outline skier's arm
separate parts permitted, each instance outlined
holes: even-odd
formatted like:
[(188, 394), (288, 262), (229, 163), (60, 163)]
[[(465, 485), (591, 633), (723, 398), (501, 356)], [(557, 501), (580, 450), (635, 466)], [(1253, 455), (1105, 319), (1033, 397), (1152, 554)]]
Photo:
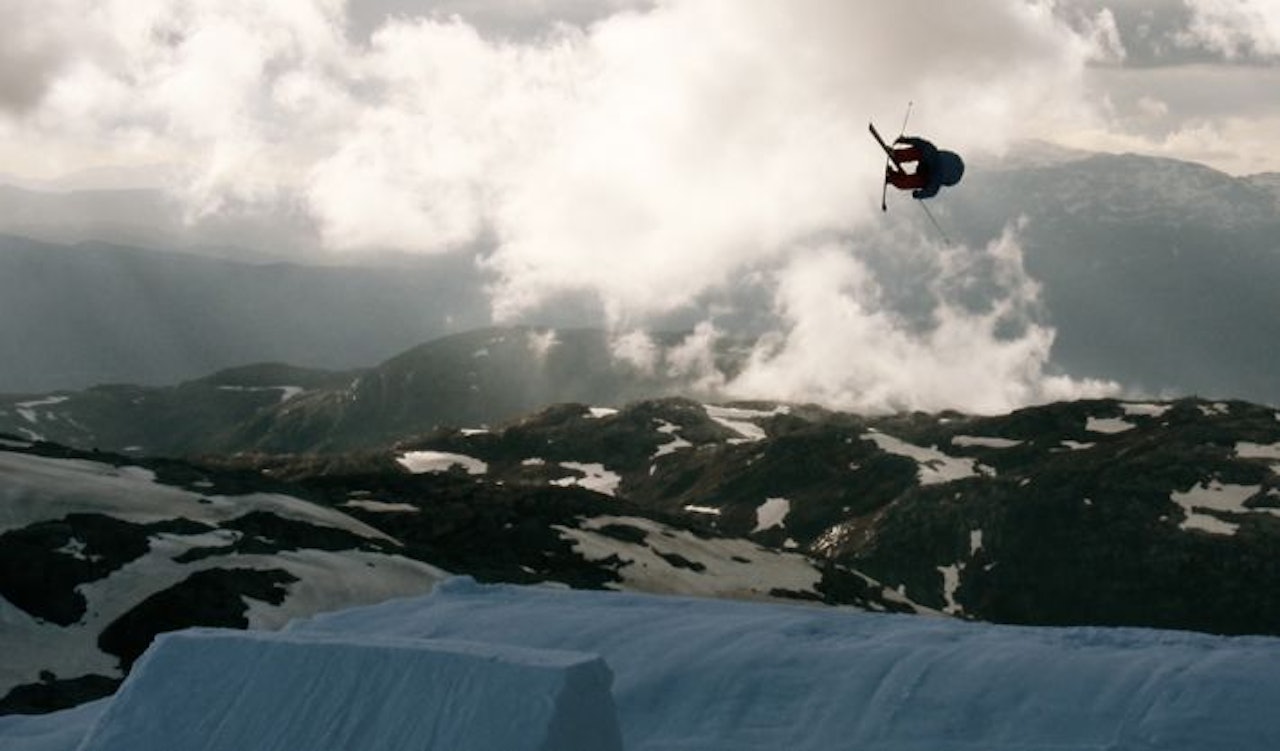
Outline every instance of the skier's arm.
[(922, 161), (931, 162), (935, 160), (938, 152), (937, 147), (931, 142), (923, 138), (903, 136), (898, 138), (895, 143), (906, 144), (916, 148), (922, 155)]

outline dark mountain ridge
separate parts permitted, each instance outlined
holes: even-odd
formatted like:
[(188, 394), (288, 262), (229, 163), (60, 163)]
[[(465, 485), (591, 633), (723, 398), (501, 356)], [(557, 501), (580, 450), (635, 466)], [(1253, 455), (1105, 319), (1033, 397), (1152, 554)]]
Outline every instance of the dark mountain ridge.
[(1257, 583), (1280, 580), (1280, 568), (1271, 552), (1280, 541), (1280, 412), (1253, 404), (1186, 399), (1156, 404), (1103, 400), (1047, 405), (993, 417), (915, 414), (870, 418), (796, 405), (709, 406), (682, 400), (637, 403), (614, 415), (596, 416), (584, 408), (557, 408), (493, 433), (450, 431), (402, 447), (474, 458), (485, 465), (484, 481), (510, 485), (528, 481), (585, 483), (613, 474), (614, 497), (728, 535), (850, 566), (930, 607), (984, 620), (1039, 625), (1151, 626), (1228, 633), (1278, 633), (1280, 599)]
[[(431, 586), (422, 566), (497, 581), (728, 597), (787, 599), (1020, 624), (1160, 627), (1224, 634), (1280, 634), (1280, 412), (1242, 401), (1131, 402), (1100, 400), (1044, 405), (995, 416), (916, 413), (869, 417), (798, 404), (706, 402), (672, 397), (640, 400), (614, 408), (560, 403), (489, 428), (411, 425), (394, 447), (381, 438), (358, 451), (298, 454), (250, 452), (183, 460), (146, 458), (63, 447), (17, 435), (0, 436), (6, 503), (0, 516), (0, 593), (18, 629), (0, 633), (11, 654), (28, 654), (7, 676), (2, 711), (46, 710), (107, 692), (155, 633), (188, 625), (263, 626), (300, 611), (392, 595), (382, 584), (350, 577), (396, 573), (398, 592)], [(200, 387), (278, 402), (282, 388), (263, 386), (279, 377), (314, 378), (323, 395), (333, 376), (279, 366), (223, 373)], [(317, 602), (309, 577), (320, 575), (336, 588)], [(24, 641), (63, 645), (58, 655), (24, 651)], [(384, 401), (388, 438), (403, 412)], [(450, 344), (471, 356), (477, 339)]]
[[(615, 406), (647, 397), (690, 392), (690, 379), (665, 369), (661, 357), (685, 338), (679, 333), (653, 334), (656, 361), (650, 369), (614, 357), (610, 336), (600, 329), (487, 328), (442, 338), (408, 350), (372, 368), (342, 372), (323, 371), (280, 365), (260, 365), (233, 369), (171, 387), (110, 386), (42, 395), (0, 396), (0, 430), (73, 446), (148, 455), (176, 455), (241, 452), (336, 452), (385, 445), (443, 426), (484, 426), (514, 419), (547, 404), (572, 401)], [(732, 374), (745, 355), (731, 339), (722, 343), (719, 367)]]

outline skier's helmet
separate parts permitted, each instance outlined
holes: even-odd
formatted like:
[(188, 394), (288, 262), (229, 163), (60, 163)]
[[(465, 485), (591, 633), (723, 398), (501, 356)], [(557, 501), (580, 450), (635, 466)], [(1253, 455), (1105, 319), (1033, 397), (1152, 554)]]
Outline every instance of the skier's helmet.
[(952, 186), (958, 183), (963, 176), (965, 168), (964, 162), (956, 153), (948, 151), (939, 151), (937, 161), (938, 178), (943, 186)]

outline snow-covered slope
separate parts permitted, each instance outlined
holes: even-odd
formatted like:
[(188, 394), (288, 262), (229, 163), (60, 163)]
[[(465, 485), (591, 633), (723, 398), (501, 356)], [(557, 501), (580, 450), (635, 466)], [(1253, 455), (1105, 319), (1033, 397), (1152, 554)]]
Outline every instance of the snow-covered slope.
[(0, 448), (0, 650), (0, 697), (16, 707), (39, 707), (55, 688), (75, 695), (69, 685), (82, 684), (81, 696), (102, 695), (158, 632), (195, 625), (277, 628), (297, 616), (426, 591), (441, 577), (439, 569), (402, 556), (399, 543), (371, 526), (343, 514), (282, 493), (236, 492), (203, 479), (184, 485), (163, 483), (152, 469), (114, 462), (105, 454), (101, 461), (26, 453), (13, 441)]
[[(499, 581), (551, 581), (577, 586), (758, 599), (801, 599), (899, 612), (924, 611), (899, 593), (847, 568), (816, 561), (796, 551), (773, 550), (752, 541), (709, 534), (695, 527), (635, 514), (637, 507), (578, 482), (505, 483), (432, 464), (415, 476), (384, 457), (385, 471), (334, 477), (315, 467), (308, 483), (285, 484), (261, 472), (220, 470), (174, 461), (137, 459), (6, 438), (0, 447), (0, 648), (11, 657), (0, 664), (0, 713), (50, 711), (107, 694), (157, 633), (193, 626), (276, 628), (292, 617), (425, 592), (447, 569)], [(529, 469), (551, 474), (579, 472), (565, 463)]]
[(889, 612), (940, 612), (995, 622), (1031, 625), (1145, 626), (1229, 634), (1280, 634), (1280, 575), (1271, 564), (1280, 536), (1280, 421), (1275, 410), (1239, 402), (1084, 402), (1050, 405), (994, 417), (913, 414), (870, 419), (806, 406), (764, 403), (719, 405), (674, 399), (638, 402), (614, 411), (559, 404), (504, 428), (445, 430), (378, 454), (250, 458), (223, 468), (67, 450), (11, 438), (0, 449), (0, 594), (5, 600), (3, 646), (20, 657), (4, 663), (5, 687), (26, 691), (0, 700), (0, 711), (48, 710), (101, 695), (156, 633), (186, 626), (274, 626), (293, 616), (427, 590), (437, 568), (487, 581), (683, 595), (812, 601)]
[[(732, 591), (736, 582), (762, 582), (809, 597), (832, 589), (799, 553), (874, 579), (873, 591), (899, 591), (916, 604), (981, 620), (1032, 625), (1130, 625), (1242, 634), (1280, 634), (1280, 574), (1269, 565), (1280, 539), (1280, 412), (1241, 402), (1138, 402), (1098, 400), (1046, 405), (990, 417), (914, 414), (869, 418), (802, 405), (760, 403), (726, 406), (671, 399), (635, 403), (600, 417), (583, 405), (560, 405), (511, 425), (486, 431), (450, 430), (403, 444), (404, 452), (453, 457), (422, 475), (470, 489), (477, 485), (542, 492), (568, 483), (594, 489), (595, 506), (572, 521), (551, 520), (579, 554), (613, 570), (603, 586), (663, 593), (706, 594)], [(381, 495), (382, 501), (417, 504), (422, 513), (384, 519), (398, 535), (423, 527), (439, 528), (439, 504), (427, 507), (408, 493)], [(488, 574), (465, 561), (446, 567), (455, 573)], [(704, 539), (668, 528), (677, 522), (707, 533)], [(683, 558), (701, 564), (672, 570)], [(351, 509), (371, 524), (375, 515)]]
[[(1098, 751), (1105, 749), (1180, 751), (1231, 751), (1280, 748), (1280, 724), (1273, 711), (1280, 698), (1280, 639), (1258, 637), (1228, 638), (1156, 630), (1079, 628), (1047, 629), (983, 625), (947, 619), (860, 613), (810, 607), (477, 584), (461, 577), (446, 581), (430, 595), (326, 615), (292, 624), (287, 633), (377, 644), (388, 638), (451, 639), (516, 647), (599, 654), (614, 674), (613, 694), (625, 748), (631, 751), (800, 751), (854, 748), (878, 751)], [(351, 747), (370, 748), (409, 717), (394, 717), (360, 699), (367, 686), (361, 660), (334, 665), (320, 686), (307, 672), (263, 676), (279, 687), (254, 714), (276, 712), (280, 728), (311, 708), (296, 699), (310, 691), (350, 697), (333, 722), (366, 723), (364, 741)], [(0, 742), (7, 751), (72, 751), (71, 743), (107, 705), (103, 703), (70, 713), (39, 718), (0, 718)], [(497, 691), (456, 710), (502, 717), (512, 689)], [(208, 705), (181, 702), (179, 698), (166, 703), (174, 721), (208, 722)], [(206, 679), (213, 668), (167, 676), (175, 687)], [(167, 746), (138, 745), (131, 751), (150, 751)]]
[(615, 672), (615, 692), (627, 749), (808, 749), (859, 748), (883, 750), (1157, 748), (1201, 751), (1280, 748), (1280, 725), (1269, 708), (1280, 698), (1280, 640), (1264, 638), (1226, 639), (1163, 631), (994, 627), (936, 618), (863, 614), (796, 607), (480, 586), (452, 579), (430, 596), (319, 617), (290, 627), (301, 631), (468, 639), (600, 653)]

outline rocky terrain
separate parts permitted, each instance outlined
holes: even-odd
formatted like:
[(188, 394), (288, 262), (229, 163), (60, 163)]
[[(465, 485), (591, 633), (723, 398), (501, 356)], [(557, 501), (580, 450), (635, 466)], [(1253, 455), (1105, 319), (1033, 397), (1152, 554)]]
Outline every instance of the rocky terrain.
[(987, 418), (950, 413), (867, 417), (796, 404), (711, 404), (674, 396), (609, 408), (576, 403), (558, 404), (501, 425), (441, 427), (393, 445), (331, 453), (242, 453), (178, 460), (95, 452), (9, 435), (0, 445), (4, 476), (0, 541), (5, 651), (24, 658), (6, 664), (4, 711), (57, 708), (110, 690), (154, 634), (192, 624), (272, 628), (297, 615), (430, 589), (443, 571), (491, 581), (754, 599), (780, 599), (1018, 624), (1158, 627), (1222, 634), (1280, 634), (1280, 413), (1255, 404), (1187, 399), (1160, 403), (1105, 400), (1052, 404)]

